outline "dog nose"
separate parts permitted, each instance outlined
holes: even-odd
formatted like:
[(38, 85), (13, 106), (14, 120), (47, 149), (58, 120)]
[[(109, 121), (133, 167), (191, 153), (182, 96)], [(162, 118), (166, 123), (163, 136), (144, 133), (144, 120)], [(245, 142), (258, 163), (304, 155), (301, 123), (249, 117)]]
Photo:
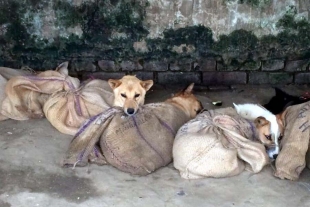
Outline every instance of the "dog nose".
[(128, 114), (130, 115), (134, 114), (135, 110), (132, 108), (128, 108), (127, 111)]
[(279, 154), (274, 154), (273, 157), (273, 159), (276, 159), (278, 155)]

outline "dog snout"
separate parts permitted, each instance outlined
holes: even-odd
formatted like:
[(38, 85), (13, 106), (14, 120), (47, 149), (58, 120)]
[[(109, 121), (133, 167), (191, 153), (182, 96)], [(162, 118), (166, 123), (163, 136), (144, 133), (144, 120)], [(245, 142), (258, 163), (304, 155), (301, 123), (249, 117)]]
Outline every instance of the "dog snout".
[(135, 112), (134, 108), (128, 108), (126, 112), (127, 112), (128, 115), (133, 115)]

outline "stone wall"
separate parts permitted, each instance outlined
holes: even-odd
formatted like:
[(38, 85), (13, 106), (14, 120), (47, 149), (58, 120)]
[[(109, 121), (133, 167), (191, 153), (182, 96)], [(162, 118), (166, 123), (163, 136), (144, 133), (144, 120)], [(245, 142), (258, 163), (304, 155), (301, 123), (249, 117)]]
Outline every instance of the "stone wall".
[(19, 68), (27, 66), (37, 70), (44, 70), (53, 68), (61, 62), (70, 61), (70, 74), (85, 78), (91, 76), (105, 79), (121, 77), (125, 74), (134, 74), (143, 79), (152, 79), (161, 84), (182, 84), (193, 82), (204, 85), (265, 84), (286, 84), (290, 83), (307, 84), (310, 80), (310, 0), (166, 0), (0, 0), (0, 65), (10, 67)]

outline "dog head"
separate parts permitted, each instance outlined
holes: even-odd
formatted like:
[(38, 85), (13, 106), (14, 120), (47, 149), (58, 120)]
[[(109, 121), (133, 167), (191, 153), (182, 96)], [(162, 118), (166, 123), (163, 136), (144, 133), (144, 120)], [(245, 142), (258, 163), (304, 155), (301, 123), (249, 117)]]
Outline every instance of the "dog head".
[(265, 117), (259, 116), (261, 117), (257, 117), (254, 121), (255, 127), (257, 128), (258, 132), (258, 137), (261, 142), (266, 146), (272, 146), (276, 144), (274, 143), (278, 143), (278, 141), (282, 139), (282, 137), (284, 130), (283, 122), (279, 116), (275, 117), (277, 118), (277, 123), (279, 127), (279, 135), (277, 138), (277, 140), (274, 139), (276, 139), (275, 135), (271, 132), (271, 123)]
[(123, 108), (124, 112), (128, 115), (134, 115), (137, 111), (139, 107), (140, 106), (144, 104), (145, 96), (146, 92), (152, 87), (154, 81), (150, 80), (142, 81), (134, 76), (126, 75), (128, 76), (125, 76), (121, 79), (117, 80), (113, 79), (109, 79), (108, 82), (114, 93), (115, 98), (114, 99), (114, 106), (118, 106)]
[(203, 108), (203, 107), (201, 103), (192, 92), (193, 91), (194, 83), (193, 83), (188, 86), (188, 87), (174, 95), (173, 97), (167, 100), (167, 102), (169, 102), (175, 105), (183, 110), (190, 118), (194, 118)]

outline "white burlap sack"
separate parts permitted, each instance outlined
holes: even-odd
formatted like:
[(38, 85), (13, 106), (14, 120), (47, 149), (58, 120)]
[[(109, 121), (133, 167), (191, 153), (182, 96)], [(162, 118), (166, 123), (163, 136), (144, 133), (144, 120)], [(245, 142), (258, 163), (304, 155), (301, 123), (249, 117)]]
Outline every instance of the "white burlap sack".
[(216, 178), (233, 176), (239, 174), (245, 169), (255, 173), (259, 172), (269, 161), (268, 155), (266, 154), (264, 146), (258, 142), (252, 141), (256, 139), (257, 133), (254, 124), (239, 116), (233, 108), (224, 108), (224, 109), (208, 111), (204, 112), (181, 127), (178, 132), (175, 139), (173, 149), (174, 167), (179, 170), (182, 177), (186, 179), (194, 179), (208, 177), (216, 177)]

